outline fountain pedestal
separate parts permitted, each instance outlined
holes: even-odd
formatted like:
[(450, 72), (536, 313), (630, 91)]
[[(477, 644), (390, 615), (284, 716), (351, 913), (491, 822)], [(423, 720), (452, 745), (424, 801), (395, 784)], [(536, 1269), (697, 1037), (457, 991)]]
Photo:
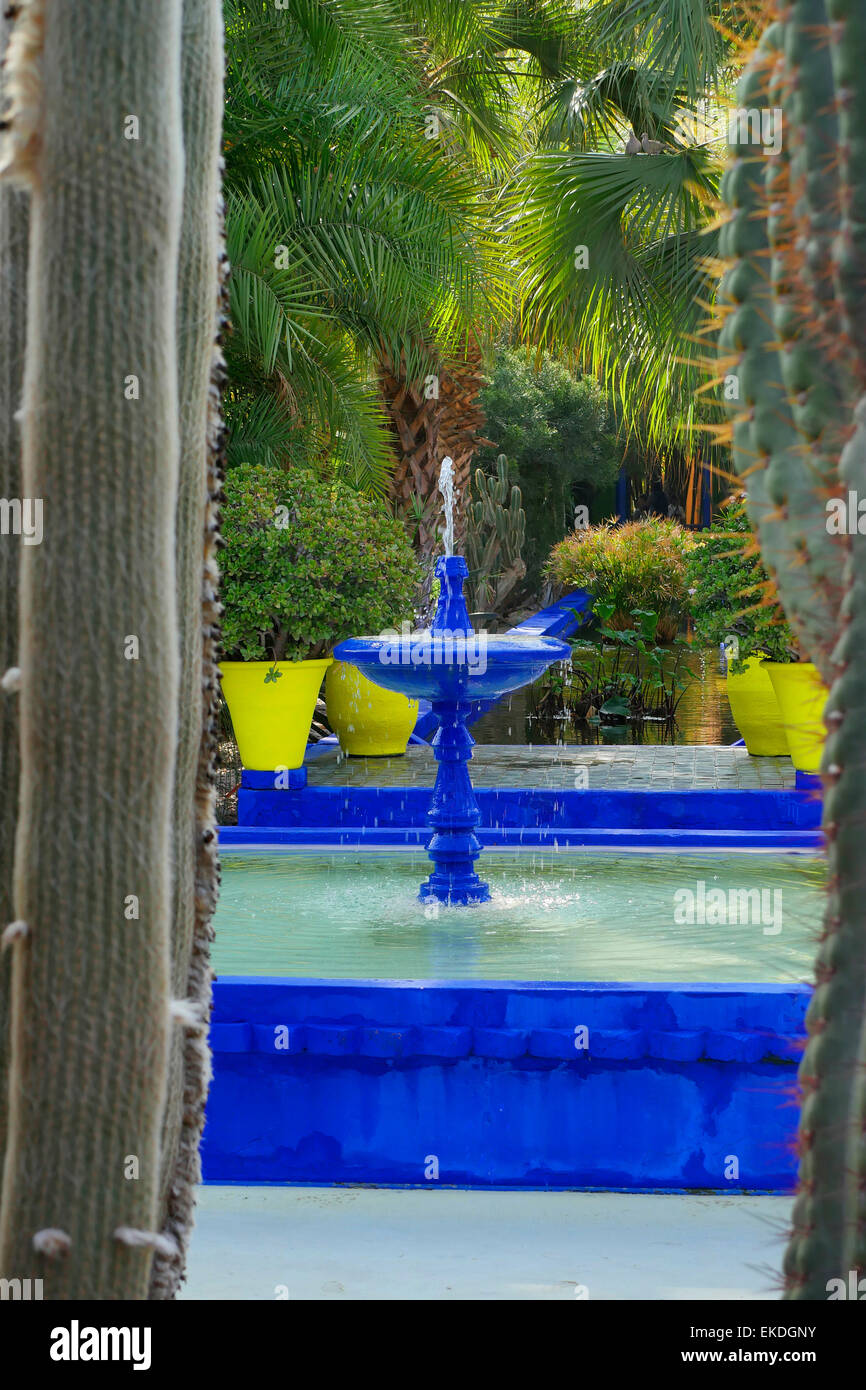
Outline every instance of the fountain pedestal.
[(434, 865), (434, 871), (421, 887), (419, 895), (422, 901), (436, 900), (456, 904), (480, 903), (490, 898), (489, 888), (473, 870), (482, 846), (475, 833), (480, 817), (467, 765), (472, 756), (474, 741), (464, 722), (472, 711), (472, 702), (432, 702), (432, 710), (441, 723), (432, 742), (438, 765), (437, 777), (427, 817), (434, 831), (426, 850)]
[[(423, 902), (434, 900), (450, 904), (480, 903), (489, 899), (489, 887), (476, 874), (473, 867), (482, 847), (475, 833), (480, 817), (467, 765), (471, 759), (474, 740), (465, 725), (474, 703), (455, 694), (455, 698), (433, 700), (430, 706), (440, 725), (431, 743), (439, 768), (427, 817), (434, 831), (426, 851), (436, 867), (418, 894)], [(431, 626), (432, 650), (444, 671), (449, 665), (456, 670), (467, 663), (467, 643), (474, 645), (479, 658), (482, 648), (470, 621), (462, 589), (469, 569), (463, 556), (448, 556), (438, 559), (435, 573), (441, 587), (436, 612)]]

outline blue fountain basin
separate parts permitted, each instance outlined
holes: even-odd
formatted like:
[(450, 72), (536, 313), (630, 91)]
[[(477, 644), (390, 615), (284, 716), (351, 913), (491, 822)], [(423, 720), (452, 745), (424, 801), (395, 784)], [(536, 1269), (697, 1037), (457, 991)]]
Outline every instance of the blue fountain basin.
[(333, 650), (336, 659), (354, 664), (373, 683), (414, 698), (454, 702), (498, 697), (535, 680), (552, 664), (570, 658), (571, 650), (567, 643), (551, 637), (503, 635), (469, 632), (445, 633), (427, 630), (401, 636), (355, 637), (341, 643)]

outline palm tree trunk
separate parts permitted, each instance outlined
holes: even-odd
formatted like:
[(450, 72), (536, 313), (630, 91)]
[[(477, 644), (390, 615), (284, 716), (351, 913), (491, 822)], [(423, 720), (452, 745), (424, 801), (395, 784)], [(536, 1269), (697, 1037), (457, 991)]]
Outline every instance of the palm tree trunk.
[(479, 396), (485, 382), (481, 348), (473, 341), (463, 356), (449, 360), (437, 374), (419, 381), (407, 381), (403, 363), (395, 364), (384, 358), (380, 371), (380, 385), (397, 443), (398, 462), (391, 479), (391, 495), (399, 512), (407, 510), (413, 498), (427, 508), (418, 529), (417, 544), (421, 556), (430, 556), (438, 547), (440, 508), (438, 494), (439, 469), (443, 458), (450, 455), (455, 467), (455, 545), (459, 547), (465, 533), (465, 508), (469, 492), (472, 460), (478, 447), (489, 442), (481, 437), (485, 419)]

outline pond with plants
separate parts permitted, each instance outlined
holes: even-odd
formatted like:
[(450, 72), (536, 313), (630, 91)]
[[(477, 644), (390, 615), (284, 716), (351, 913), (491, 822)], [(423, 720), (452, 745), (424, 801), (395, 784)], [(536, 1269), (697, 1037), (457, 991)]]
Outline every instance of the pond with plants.
[(487, 743), (614, 743), (731, 744), (742, 739), (754, 756), (788, 756), (793, 732), (797, 768), (814, 773), (823, 740), (819, 714), (826, 694), (812, 665), (804, 661), (778, 601), (775, 587), (762, 564), (741, 499), (731, 498), (710, 530), (691, 534), (674, 521), (650, 517), (621, 527), (610, 523), (571, 533), (552, 550), (546, 571), (559, 593), (582, 588), (592, 593), (591, 619), (572, 642), (572, 659), (484, 716), (473, 729), (476, 740)]
[(480, 742), (577, 743), (733, 743), (739, 737), (730, 715), (718, 646), (700, 645), (693, 632), (688, 562), (699, 542), (675, 521), (650, 518), (624, 525), (605, 524), (583, 531), (575, 530), (552, 550), (546, 571), (557, 592), (587, 591), (593, 596), (590, 620), (573, 640), (571, 661), (552, 670), (527, 690), (516, 694), (505, 707), (488, 712), (473, 733)]
[(663, 682), (660, 698), (668, 698), (676, 688), (676, 711), (673, 718), (648, 713), (642, 718), (591, 714), (601, 707), (586, 696), (588, 690), (597, 688), (598, 678), (616, 674), (620, 648), (607, 648), (578, 639), (572, 643), (571, 668), (556, 669), (525, 689), (506, 697), (472, 725), (473, 736), (479, 744), (593, 745), (597, 744), (672, 745), (713, 744), (731, 746), (741, 737), (728, 702), (726, 673), (718, 651), (697, 648), (693, 643), (683, 642), (683, 649), (663, 649), (661, 674), (651, 678)]

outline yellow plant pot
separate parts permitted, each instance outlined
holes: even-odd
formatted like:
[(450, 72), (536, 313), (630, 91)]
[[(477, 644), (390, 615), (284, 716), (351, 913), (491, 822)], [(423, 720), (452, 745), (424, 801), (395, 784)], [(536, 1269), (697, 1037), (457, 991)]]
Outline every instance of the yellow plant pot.
[[(283, 661), (224, 662), (221, 666), (222, 689), (229, 708), (242, 762), (246, 769), (267, 771), (277, 768), (295, 769), (302, 765), (318, 694), (325, 671), (332, 663), (332, 658), (297, 662)], [(266, 682), (265, 676), (273, 670), (278, 679)]]
[(358, 756), (383, 756), (404, 754), (417, 719), (418, 701), (380, 687), (365, 677), (358, 668), (350, 663), (335, 661), (326, 675), (326, 703), (329, 722), (338, 736), (343, 752)]
[(764, 663), (776, 694), (787, 735), (790, 754), (795, 769), (814, 774), (819, 770), (826, 734), (822, 715), (829, 691), (812, 663), (794, 663)]
[(786, 756), (789, 751), (788, 740), (778, 702), (763, 658), (753, 656), (745, 659), (742, 672), (728, 672), (726, 686), (733, 719), (746, 744), (747, 751), (754, 756)]

